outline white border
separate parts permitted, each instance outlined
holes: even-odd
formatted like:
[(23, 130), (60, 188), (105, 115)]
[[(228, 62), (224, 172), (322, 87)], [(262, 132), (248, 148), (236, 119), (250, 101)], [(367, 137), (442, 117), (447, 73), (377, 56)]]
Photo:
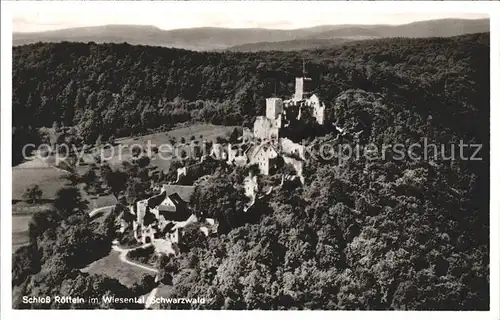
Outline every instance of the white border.
[[(334, 1), (329, 2), (336, 12), (343, 12), (404, 13), (412, 12), (419, 13), (484, 13), (490, 15), (491, 56), (490, 60), (491, 76), (491, 126), (490, 215), (490, 312), (401, 312), (397, 311), (359, 312), (326, 311), (318, 312), (287, 312), (284, 316), (291, 319), (310, 317), (329, 319), (336, 317), (354, 319), (378, 318), (383, 319), (403, 318), (415, 319), (423, 317), (434, 319), (450, 318), (459, 319), (500, 319), (499, 306), (500, 299), (499, 294), (499, 232), (500, 186), (500, 171), (498, 166), (500, 162), (499, 133), (500, 114), (498, 108), (500, 104), (500, 79), (499, 75), (500, 61), (500, 2), (452, 1), (437, 2), (429, 1), (405, 2), (389, 1), (371, 1), (341, 2)], [(30, 6), (29, 2), (18, 3), (1, 2), (1, 85), (1, 147), (3, 155), (1, 159), (1, 230), (1, 250), (2, 254), (1, 273), (1, 319), (31, 319), (39, 316), (39, 311), (12, 310), (11, 279), (12, 250), (11, 241), (12, 206), (11, 202), (12, 186), (11, 153), (11, 138), (12, 54), (11, 47), (12, 41), (11, 10), (14, 5)], [(276, 312), (256, 311), (232, 313), (228, 312), (165, 311), (146, 311), (148, 316), (159, 317), (178, 316), (191, 318), (197, 317), (219, 319), (238, 317), (252, 320), (256, 317), (268, 319), (276, 316)], [(314, 2), (307, 1), (302, 3), (277, 1), (263, 3), (225, 2), (209, 2), (190, 2), (170, 3), (170, 5), (183, 6), (188, 10), (193, 6), (211, 8), (218, 5), (238, 7), (251, 6), (275, 7), (290, 6), (313, 6)], [(92, 310), (92, 317), (104, 318), (109, 316), (133, 319), (144, 316), (143, 311), (122, 311)], [(54, 319), (82, 318), (91, 314), (84, 311), (50, 310), (43, 312), (42, 317), (48, 316)], [(115, 5), (133, 10), (139, 6), (159, 4), (140, 2), (120, 1)], [(89, 1), (95, 5), (97, 1)]]

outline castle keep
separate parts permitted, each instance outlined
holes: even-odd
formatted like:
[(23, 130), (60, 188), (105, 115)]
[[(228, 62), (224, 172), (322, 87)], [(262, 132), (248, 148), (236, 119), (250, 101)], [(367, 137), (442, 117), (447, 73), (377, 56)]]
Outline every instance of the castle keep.
[(258, 116), (254, 123), (253, 132), (255, 138), (263, 140), (277, 140), (279, 137), (279, 132), (282, 127), (286, 126), (285, 122), (293, 117), (299, 120), (303, 109), (308, 107), (319, 125), (324, 125), (325, 119), (325, 107), (316, 94), (309, 95), (305, 88), (309, 86), (311, 79), (306, 77), (300, 77), (295, 79), (295, 92), (292, 98), (287, 100), (283, 100), (275, 97), (266, 99), (266, 116)]

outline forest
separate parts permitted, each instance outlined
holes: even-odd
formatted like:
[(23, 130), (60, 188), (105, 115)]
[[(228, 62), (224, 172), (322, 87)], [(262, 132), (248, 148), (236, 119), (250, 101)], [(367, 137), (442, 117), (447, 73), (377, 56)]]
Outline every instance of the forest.
[[(18, 153), (23, 143), (37, 141), (37, 129), (58, 124), (78, 127), (86, 142), (168, 129), (179, 123), (200, 122), (250, 126), (256, 116), (264, 113), (265, 97), (292, 95), (295, 76), (301, 76), (303, 60), (320, 98), (325, 101), (329, 117), (348, 131), (361, 131), (360, 144), (414, 143), (426, 138), (436, 144), (481, 144), (480, 161), (447, 158), (427, 159), (390, 159), (351, 158), (341, 163), (307, 159), (304, 185), (285, 184), (269, 201), (246, 213), (242, 212), (241, 194), (233, 190), (245, 174), (239, 170), (219, 169), (196, 188), (192, 208), (225, 221), (224, 233), (200, 242), (196, 234), (180, 257), (159, 259), (158, 265), (173, 283), (172, 297), (209, 296), (211, 304), (191, 307), (217, 309), (466, 310), (489, 310), (489, 33), (445, 38), (408, 39), (402, 38), (362, 41), (328, 49), (290, 52), (214, 53), (121, 44), (43, 43), (15, 47), (13, 55), (13, 161), (19, 161)], [(46, 256), (46, 238), (51, 240), (49, 248), (67, 245), (52, 235), (59, 228), (69, 228), (71, 222), (39, 230), (31, 245), (15, 256), (22, 264), (16, 285), (27, 286), (31, 277), (40, 277), (40, 255)], [(341, 142), (331, 133), (307, 136), (309, 144), (315, 149), (323, 144), (356, 143), (354, 137), (348, 135)], [(102, 241), (88, 235), (85, 241)], [(58, 291), (62, 280), (53, 283)]]

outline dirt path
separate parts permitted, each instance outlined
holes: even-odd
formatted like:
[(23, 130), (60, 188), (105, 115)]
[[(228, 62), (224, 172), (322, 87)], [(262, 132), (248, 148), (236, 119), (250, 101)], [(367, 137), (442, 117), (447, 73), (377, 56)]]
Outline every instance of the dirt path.
[[(119, 258), (122, 262), (126, 263), (145, 270), (156, 273), (158, 272), (158, 270), (154, 268), (150, 267), (131, 261), (126, 258), (127, 253), (132, 250), (136, 249), (139, 247), (127, 249), (120, 248), (118, 245), (113, 245), (111, 249), (120, 253)], [(144, 248), (149, 246), (152, 244), (147, 244), (142, 246), (140, 246)]]
[(114, 205), (110, 205), (112, 206), (108, 206), (97, 208), (93, 210), (89, 213), (90, 218), (92, 218), (100, 212), (106, 210), (111, 209), (116, 206)]

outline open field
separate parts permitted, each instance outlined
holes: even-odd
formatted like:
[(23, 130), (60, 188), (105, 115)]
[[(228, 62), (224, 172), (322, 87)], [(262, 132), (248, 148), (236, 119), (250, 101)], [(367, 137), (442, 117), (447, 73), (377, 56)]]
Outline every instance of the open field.
[(120, 253), (112, 250), (109, 255), (93, 262), (81, 270), (82, 272), (86, 272), (90, 274), (100, 274), (116, 279), (125, 286), (130, 287), (134, 284), (139, 282), (143, 275), (155, 275), (155, 272), (150, 272), (144, 269), (122, 262), (119, 257)]
[(13, 215), (12, 220), (12, 246), (14, 251), (19, 247), (24, 245), (28, 243), (28, 230), (29, 222), (31, 219), (31, 214), (26, 214), (22, 215), (18, 213), (17, 215)]
[(12, 204), (12, 246), (14, 251), (19, 247), (28, 244), (28, 235), (29, 223), (33, 214), (37, 212), (43, 212), (49, 210), (51, 206), (50, 202), (40, 203), (42, 204), (31, 205), (24, 202), (17, 202)]
[(182, 199), (187, 202), (189, 202), (191, 194), (194, 192), (194, 186), (186, 185), (168, 185), (167, 189), (166, 190), (168, 195), (175, 193), (177, 193), (180, 197)]
[[(156, 146), (158, 147), (163, 144), (170, 144), (170, 138), (174, 137), (179, 144), (183, 137), (188, 143), (193, 135), (197, 141), (215, 141), (217, 137), (224, 136), (235, 128), (231, 126), (220, 126), (209, 124), (197, 124), (190, 126), (176, 129), (166, 132), (155, 133), (133, 138), (127, 138), (117, 139), (116, 143), (121, 146), (121, 156), (119, 150), (120, 146), (116, 146), (113, 151), (115, 156), (111, 157), (111, 151), (104, 152), (104, 156), (110, 159), (107, 161), (114, 167), (120, 166), (123, 161), (129, 161), (131, 158), (131, 153), (129, 147), (136, 145), (141, 145), (146, 149), (148, 145), (148, 141), (152, 146)], [(169, 169), (171, 160), (161, 159), (152, 154), (151, 157), (151, 164), (165, 171)]]
[[(141, 143), (145, 144), (149, 139), (152, 144), (170, 143), (168, 137), (174, 137), (179, 142), (183, 136), (188, 142), (192, 136), (199, 140), (203, 139), (207, 140), (215, 140), (218, 136), (222, 136), (235, 128), (231, 126), (222, 126), (210, 124), (197, 124), (176, 129), (166, 132), (162, 132), (150, 134), (135, 138), (124, 138), (115, 140), (118, 143), (131, 145), (137, 143)], [(204, 137), (200, 139), (200, 134)]]
[(50, 209), (50, 204), (46, 203), (32, 206), (27, 204), (23, 202), (19, 202), (12, 205), (12, 238), (13, 252), (19, 247), (28, 243), (28, 233), (29, 223), (31, 219), (32, 214), (36, 212), (42, 212)]
[(67, 184), (67, 180), (64, 178), (66, 174), (65, 172), (52, 167), (22, 168), (14, 167), (12, 171), (12, 179), (13, 183), (12, 188), (12, 200), (21, 200), (26, 188), (33, 184), (37, 184), (43, 192), (42, 199), (51, 200), (55, 198), (56, 192)]
[[(35, 212), (45, 211), (50, 208), (50, 203), (55, 197), (56, 192), (67, 184), (67, 180), (64, 178), (65, 174), (64, 172), (55, 168), (42, 166), (34, 167), (40, 163), (35, 160), (30, 164), (25, 162), (24, 166), (13, 168), (12, 173), (13, 184), (12, 187), (12, 198), (13, 202), (12, 211), (12, 239), (13, 251), (19, 247), (28, 243), (28, 228), (31, 217)], [(31, 184), (37, 184), (41, 188), (43, 192), (41, 204), (35, 205), (31, 205), (21, 201), (24, 192)]]
[[(51, 207), (51, 203), (55, 196), (58, 190), (66, 186), (68, 182), (64, 177), (66, 173), (58, 169), (49, 167), (45, 168), (41, 167), (37, 168), (19, 168), (17, 167), (13, 169), (13, 191), (12, 222), (12, 242), (14, 252), (18, 247), (28, 243), (28, 228), (31, 217), (34, 213), (49, 210)], [(116, 204), (116, 198), (112, 195), (108, 195), (96, 197), (91, 197), (82, 191), (82, 195), (88, 202), (89, 211), (100, 207), (104, 207)], [(41, 204), (33, 205), (29, 204), (21, 200), (24, 192), (31, 184), (37, 184), (43, 192)]]

